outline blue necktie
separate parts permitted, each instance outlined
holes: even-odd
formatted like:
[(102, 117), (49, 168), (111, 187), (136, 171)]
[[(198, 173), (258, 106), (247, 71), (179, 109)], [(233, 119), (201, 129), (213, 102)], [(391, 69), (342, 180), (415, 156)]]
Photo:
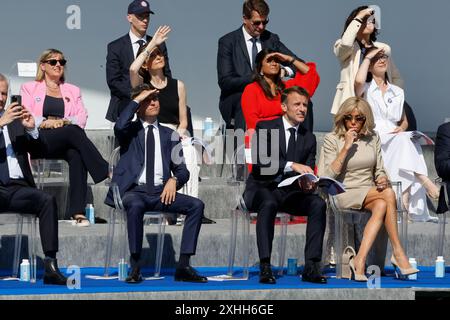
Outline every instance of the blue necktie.
[(0, 130), (0, 183), (3, 185), (7, 185), (9, 181), (10, 177), (9, 176), (9, 169), (7, 159), (6, 146), (3, 132), (4, 131)]
[(251, 39), (252, 43), (252, 65), (253, 69), (255, 68), (255, 64), (256, 56), (258, 52), (256, 44), (257, 40), (257, 38), (253, 38)]
[(154, 190), (154, 172), (155, 150), (155, 140), (153, 130), (154, 126), (153, 125), (149, 125), (147, 131), (146, 147), (147, 151), (146, 168), (146, 180), (147, 190), (149, 194), (152, 194)]

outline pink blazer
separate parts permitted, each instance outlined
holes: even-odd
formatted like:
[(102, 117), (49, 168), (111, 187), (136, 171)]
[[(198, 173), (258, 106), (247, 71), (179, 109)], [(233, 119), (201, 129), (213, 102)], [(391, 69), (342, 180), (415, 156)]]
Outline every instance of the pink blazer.
[[(62, 83), (60, 86), (61, 93), (64, 100), (65, 109), (64, 112), (64, 117), (70, 120), (74, 119), (79, 127), (84, 128), (86, 124), (88, 115), (83, 103), (80, 89), (74, 85), (66, 83)], [(29, 109), (32, 114), (36, 117), (43, 117), (43, 106), (46, 94), (46, 86), (45, 81), (33, 81), (25, 83), (21, 86), (20, 93), (22, 97), (22, 104)]]

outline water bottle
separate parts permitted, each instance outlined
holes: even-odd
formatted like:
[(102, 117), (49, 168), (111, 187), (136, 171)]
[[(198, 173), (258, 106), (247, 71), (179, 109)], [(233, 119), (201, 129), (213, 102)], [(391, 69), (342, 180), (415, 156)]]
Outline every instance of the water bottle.
[(121, 281), (125, 281), (127, 277), (128, 266), (124, 259), (120, 259), (118, 266), (118, 280)]
[(211, 138), (213, 135), (213, 122), (212, 118), (208, 117), (207, 117), (204, 122), (203, 124), (204, 136), (206, 138)]
[(90, 224), (95, 224), (95, 217), (94, 208), (92, 204), (87, 204), (86, 208), (85, 209), (85, 214), (87, 219), (89, 220)]
[(20, 281), (30, 281), (30, 264), (28, 259), (23, 259), (21, 264), (20, 265)]
[(287, 275), (291, 275), (296, 276), (298, 271), (297, 268), (297, 259), (295, 258), (288, 258), (288, 264), (287, 271)]
[(438, 278), (444, 278), (445, 274), (445, 262), (443, 256), (438, 256), (436, 260), (435, 271), (435, 277)]
[[(409, 264), (410, 264), (412, 268), (417, 268), (417, 263), (415, 258), (409, 258)], [(417, 280), (417, 274), (411, 274), (413, 275), (409, 275), (408, 278), (410, 280)]]

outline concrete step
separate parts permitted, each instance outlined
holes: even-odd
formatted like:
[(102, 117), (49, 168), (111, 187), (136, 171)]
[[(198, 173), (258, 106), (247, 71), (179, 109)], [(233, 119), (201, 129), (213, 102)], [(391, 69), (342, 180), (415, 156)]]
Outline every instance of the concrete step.
[[(59, 245), (58, 262), (60, 266), (78, 265), (82, 267), (91, 266), (103, 266), (106, 244), (107, 224), (98, 224), (88, 227), (76, 227), (65, 221), (59, 221)], [(197, 253), (192, 259), (192, 265), (197, 266), (226, 266), (227, 264), (230, 236), (230, 219), (218, 219), (216, 224), (202, 225), (198, 242)], [(438, 225), (433, 223), (416, 223), (409, 224), (408, 249), (408, 256), (416, 258), (418, 265), (433, 265), (436, 258), (436, 241), (438, 230)], [(11, 268), (15, 234), (15, 226), (13, 216), (2, 214), (0, 218), (0, 268)], [(302, 224), (288, 226), (286, 250), (286, 258), (297, 258), (300, 266), (304, 263), (304, 252), (306, 225)], [(166, 231), (163, 256), (163, 267), (173, 267), (178, 259), (183, 226), (166, 226)], [(143, 244), (143, 257), (146, 266), (153, 266), (155, 257), (157, 229), (155, 225), (145, 226), (145, 232)], [(255, 224), (250, 225), (250, 265), (254, 265), (258, 260), (256, 241)], [(278, 265), (279, 226), (276, 226), (272, 257), (272, 264)], [(236, 265), (241, 265), (243, 260), (242, 251), (242, 237), (239, 230), (237, 238)], [(113, 264), (117, 264), (119, 258), (117, 250), (119, 242), (117, 236), (114, 241)], [(446, 259), (450, 259), (450, 247), (444, 245), (444, 254)], [(22, 247), (22, 258), (27, 255), (25, 238)], [(39, 264), (43, 256), (39, 240), (38, 246)], [(450, 231), (447, 227), (446, 242), (450, 241)], [(386, 263), (392, 253), (389, 245)]]

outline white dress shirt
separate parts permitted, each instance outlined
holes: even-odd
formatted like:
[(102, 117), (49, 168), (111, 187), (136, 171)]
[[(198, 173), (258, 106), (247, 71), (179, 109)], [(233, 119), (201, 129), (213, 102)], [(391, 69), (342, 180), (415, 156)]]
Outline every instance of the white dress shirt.
[[(248, 54), (251, 64), (252, 70), (254, 67), (254, 61), (252, 61), (252, 50), (253, 44), (252, 40), (253, 38), (246, 30), (244, 26), (243, 25), (242, 29), (247, 49)], [(291, 68), (283, 66), (281, 66), (286, 72), (286, 76), (291, 77), (295, 74), (294, 73)], [(260, 38), (261, 37), (257, 37), (256, 45), (257, 47), (257, 52), (259, 53), (262, 49), (262, 44)]]
[(145, 140), (144, 139), (145, 152), (144, 165), (141, 173), (138, 180), (137, 185), (146, 184), (146, 174), (147, 152), (147, 133), (149, 129), (149, 126), (154, 126), (153, 131), (155, 142), (155, 148), (154, 171), (154, 185), (159, 186), (163, 184), (163, 169), (161, 148), (160, 137), (158, 123), (156, 120), (154, 123), (150, 124), (142, 120), (140, 120), (145, 130), (144, 134)]
[(140, 38), (135, 35), (130, 31), (129, 34), (131, 41), (133, 50), (134, 58), (138, 57), (137, 56), (137, 53), (139, 49), (139, 45), (138, 41), (141, 40), (145, 41), (144, 42), (144, 46), (147, 42), (146, 37), (145, 35), (143, 38)]
[[(295, 128), (295, 132), (296, 134), (295, 139), (297, 138), (297, 134), (299, 125), (295, 126), (293, 126), (286, 120), (284, 116), (282, 117), (285, 133), (285, 138), (286, 152), (287, 154), (288, 145), (291, 133), (290, 133), (289, 129), (291, 128)], [(284, 171), (285, 173), (293, 171), (291, 167), (293, 163), (292, 161), (288, 161), (285, 166)]]

